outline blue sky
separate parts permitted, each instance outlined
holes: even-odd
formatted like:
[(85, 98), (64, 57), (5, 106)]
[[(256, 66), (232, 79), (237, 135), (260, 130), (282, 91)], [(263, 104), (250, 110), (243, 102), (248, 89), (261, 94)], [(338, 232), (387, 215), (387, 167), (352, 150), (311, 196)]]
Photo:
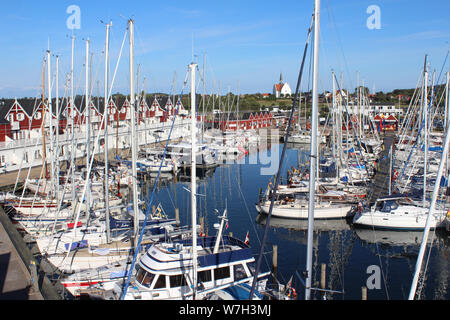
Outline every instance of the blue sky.
[[(274, 83), (278, 81), (280, 72), (294, 90), (313, 6), (313, 0), (257, 1), (250, 0), (204, 1), (106, 1), (102, 0), (80, 1), (1, 1), (0, 38), (0, 97), (38, 96), (41, 90), (42, 62), (49, 42), (51, 53), (60, 56), (60, 94), (64, 94), (64, 77), (70, 70), (71, 32), (65, 25), (70, 15), (65, 10), (71, 5), (79, 5), (81, 12), (81, 29), (76, 30), (75, 84), (77, 93), (82, 94), (84, 89), (84, 69), (85, 39), (90, 38), (93, 57), (93, 94), (97, 94), (97, 84), (102, 93), (105, 26), (100, 21), (113, 21), (110, 50), (111, 50), (111, 71), (115, 68), (128, 18), (135, 19), (135, 36), (136, 64), (140, 64), (140, 88), (146, 78), (145, 88), (146, 92), (171, 92), (174, 75), (176, 80), (175, 93), (181, 92), (188, 64), (192, 61), (192, 43), (200, 71), (206, 53), (206, 92), (220, 92), (224, 94), (229, 90), (235, 93), (271, 92)], [(397, 88), (415, 88), (422, 67), (425, 54), (429, 54), (430, 70), (439, 73), (450, 45), (450, 0), (421, 1), (411, 0), (322, 0), (321, 13), (320, 80), (321, 90), (330, 89), (331, 69), (343, 76), (343, 87), (355, 88), (358, 76), (370, 90), (387, 91)], [(126, 41), (113, 91), (129, 93), (128, 42)], [(381, 29), (369, 30), (365, 24), (370, 15), (365, 10), (371, 5), (378, 5), (381, 13)], [(302, 89), (307, 91), (309, 73), (306, 67)], [(448, 61), (444, 70), (450, 70)], [(52, 56), (53, 73), (55, 60)]]

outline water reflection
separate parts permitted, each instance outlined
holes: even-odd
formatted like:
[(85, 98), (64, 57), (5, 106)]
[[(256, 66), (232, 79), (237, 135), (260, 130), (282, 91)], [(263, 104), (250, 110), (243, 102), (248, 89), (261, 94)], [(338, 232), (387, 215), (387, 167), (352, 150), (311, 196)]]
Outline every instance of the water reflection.
[[(423, 236), (423, 231), (401, 231), (381, 230), (365, 229), (359, 228), (355, 228), (355, 232), (359, 239), (367, 243), (376, 243), (394, 246), (413, 245), (420, 246)], [(428, 238), (428, 243), (439, 241), (441, 238), (444, 239), (445, 233), (437, 231), (434, 237), (431, 232)]]
[[(350, 226), (346, 219), (329, 219), (325, 220), (314, 220), (314, 232), (324, 232), (335, 231), (350, 230)], [(308, 220), (304, 219), (292, 219), (276, 217), (271, 217), (270, 222), (270, 226), (276, 228), (283, 228), (291, 230), (302, 231), (307, 231), (308, 227)], [(256, 218), (257, 223), (265, 226), (267, 219), (267, 215), (263, 214), (259, 214)]]

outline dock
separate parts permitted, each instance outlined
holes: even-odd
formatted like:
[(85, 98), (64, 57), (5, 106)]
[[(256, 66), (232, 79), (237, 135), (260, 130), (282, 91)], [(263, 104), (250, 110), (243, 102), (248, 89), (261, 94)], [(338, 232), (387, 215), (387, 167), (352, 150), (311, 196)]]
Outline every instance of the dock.
[(47, 277), (40, 264), (35, 258), (33, 253), (35, 249), (29, 248), (2, 208), (0, 206), (0, 300), (62, 300), (62, 296)]
[(380, 154), (378, 161), (377, 160), (376, 172), (370, 194), (368, 196), (369, 204), (373, 205), (378, 198), (385, 196), (389, 194), (389, 182), (390, 154), (389, 156), (391, 145), (393, 148), (393, 153), (395, 153), (395, 146), (394, 141), (395, 135), (388, 131), (384, 137), (383, 144), (383, 150)]

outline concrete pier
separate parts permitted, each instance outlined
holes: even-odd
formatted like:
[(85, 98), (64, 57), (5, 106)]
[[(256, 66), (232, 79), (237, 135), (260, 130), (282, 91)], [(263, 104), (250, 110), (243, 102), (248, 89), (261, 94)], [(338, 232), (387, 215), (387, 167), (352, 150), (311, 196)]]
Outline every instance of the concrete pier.
[(31, 251), (27, 246), (23, 239), (1, 207), (0, 208), (0, 300), (61, 300), (61, 296), (42, 271), (39, 264), (35, 260)]

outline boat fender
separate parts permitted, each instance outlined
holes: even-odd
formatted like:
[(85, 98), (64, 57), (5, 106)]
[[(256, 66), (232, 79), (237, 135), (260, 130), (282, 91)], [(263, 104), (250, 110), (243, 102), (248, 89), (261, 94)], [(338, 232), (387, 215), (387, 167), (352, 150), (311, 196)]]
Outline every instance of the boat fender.
[(296, 291), (295, 289), (291, 287), (292, 288), (289, 288), (287, 295), (289, 298), (293, 299), (297, 296)]

